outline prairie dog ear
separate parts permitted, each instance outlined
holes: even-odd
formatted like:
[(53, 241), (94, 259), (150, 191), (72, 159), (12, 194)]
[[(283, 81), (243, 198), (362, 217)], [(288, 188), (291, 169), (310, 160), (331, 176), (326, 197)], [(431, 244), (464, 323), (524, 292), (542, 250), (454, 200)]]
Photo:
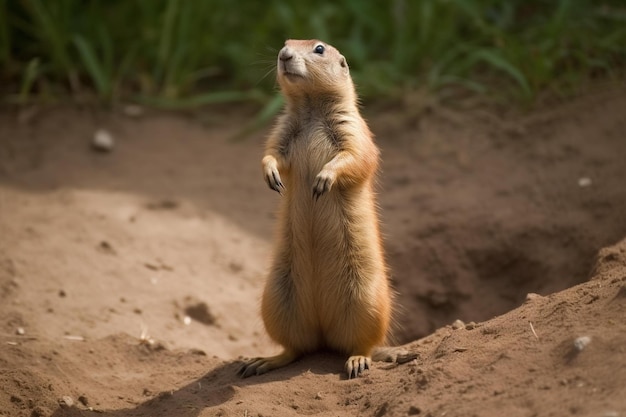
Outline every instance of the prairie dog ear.
[(347, 74), (349, 73), (349, 68), (346, 60), (344, 56), (342, 55), (340, 55), (340, 65), (343, 69), (344, 73)]

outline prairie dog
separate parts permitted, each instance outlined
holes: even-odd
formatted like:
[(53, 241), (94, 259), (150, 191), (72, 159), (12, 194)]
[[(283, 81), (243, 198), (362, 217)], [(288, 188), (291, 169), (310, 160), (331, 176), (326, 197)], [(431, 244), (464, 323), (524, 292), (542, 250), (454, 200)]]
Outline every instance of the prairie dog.
[(279, 53), (277, 63), (277, 79), (286, 101), (285, 111), (279, 118), (267, 141), (262, 164), (264, 178), (270, 188), (282, 194), (273, 259), (262, 298), (261, 311), (266, 330), (271, 338), (283, 347), (283, 352), (275, 356), (250, 360), (238, 371), (243, 378), (287, 365), (302, 355), (327, 348), (349, 355), (345, 368), (349, 378), (356, 377), (371, 366), (371, 356), (374, 348), (385, 343), (390, 324), (392, 299), (379, 231), (378, 217), (373, 186), (379, 163), (379, 151), (373, 141), (373, 136), (358, 110), (357, 97), (346, 60), (334, 47), (317, 40), (287, 40)]

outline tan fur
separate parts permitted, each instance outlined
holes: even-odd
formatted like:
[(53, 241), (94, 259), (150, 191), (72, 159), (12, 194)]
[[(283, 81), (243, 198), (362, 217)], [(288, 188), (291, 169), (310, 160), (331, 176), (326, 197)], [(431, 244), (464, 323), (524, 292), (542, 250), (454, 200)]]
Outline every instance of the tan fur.
[[(288, 40), (279, 54), (277, 78), (286, 102), (286, 109), (267, 141), (265, 156), (262, 161), (264, 176), (269, 186), (282, 194), (278, 230), (273, 261), (263, 296), (261, 310), (266, 329), (271, 338), (283, 346), (284, 352), (274, 357), (255, 359), (245, 364), (240, 371), (241, 376), (260, 374), (289, 363), (306, 353), (328, 348), (350, 355), (345, 367), (350, 378), (369, 368), (373, 349), (385, 342), (391, 318), (391, 296), (380, 237), (373, 185), (379, 162), (379, 152), (373, 141), (371, 132), (359, 113), (356, 95), (345, 58), (333, 47), (316, 40)], [(323, 45), (323, 54), (314, 52), (317, 45)]]

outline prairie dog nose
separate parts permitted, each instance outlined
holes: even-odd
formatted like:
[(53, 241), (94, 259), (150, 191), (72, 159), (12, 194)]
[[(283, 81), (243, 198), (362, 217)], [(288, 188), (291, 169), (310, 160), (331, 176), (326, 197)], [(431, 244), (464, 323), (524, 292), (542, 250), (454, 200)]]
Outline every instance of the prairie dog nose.
[(293, 52), (287, 47), (283, 47), (280, 52), (279, 55), (279, 60), (285, 62), (283, 61), (288, 61), (292, 59), (293, 57)]

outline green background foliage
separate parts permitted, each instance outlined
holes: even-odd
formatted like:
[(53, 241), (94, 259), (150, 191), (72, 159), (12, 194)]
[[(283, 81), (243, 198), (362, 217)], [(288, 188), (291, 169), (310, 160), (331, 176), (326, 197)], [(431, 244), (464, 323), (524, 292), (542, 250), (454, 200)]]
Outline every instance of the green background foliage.
[(622, 0), (602, 1), (580, 0), (364, 0), (326, 1), (241, 0), (0, 0), (0, 91), (7, 101), (55, 100), (87, 96), (101, 102), (136, 101), (166, 107), (181, 107), (242, 100), (269, 101), (275, 91), (274, 58), (286, 38), (317, 38), (335, 45), (347, 58), (362, 97), (396, 96), (412, 89), (426, 89), (436, 94), (453, 87), (530, 102), (540, 92), (570, 94), (591, 79), (615, 79), (623, 76), (626, 59), (626, 6)]

